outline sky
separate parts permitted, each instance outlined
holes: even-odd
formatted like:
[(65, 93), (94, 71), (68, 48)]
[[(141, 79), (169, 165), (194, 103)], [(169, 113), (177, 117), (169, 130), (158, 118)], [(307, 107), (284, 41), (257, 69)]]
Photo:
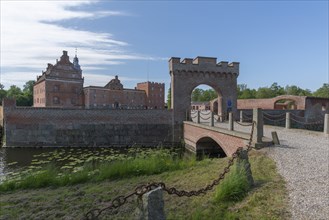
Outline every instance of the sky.
[(134, 88), (138, 82), (152, 81), (165, 83), (166, 89), (170, 87), (170, 78), (168, 64), (169, 57), (193, 58), (200, 56), (217, 57), (217, 61), (240, 62), (240, 73), (237, 84), (247, 84), (248, 88), (256, 88), (268, 86), (275, 82), (282, 86), (293, 85), (314, 91), (325, 83), (329, 83), (328, 56), (328, 19), (328, 1), (177, 1), (34, 1), (0, 0), (1, 24), (0, 82), (7, 89), (12, 85), (23, 86), (28, 80), (33, 80), (45, 70), (48, 62), (54, 64), (62, 54), (62, 50), (66, 50), (72, 62), (76, 48), (85, 81), (84, 85), (104, 86), (117, 74), (126, 88)]

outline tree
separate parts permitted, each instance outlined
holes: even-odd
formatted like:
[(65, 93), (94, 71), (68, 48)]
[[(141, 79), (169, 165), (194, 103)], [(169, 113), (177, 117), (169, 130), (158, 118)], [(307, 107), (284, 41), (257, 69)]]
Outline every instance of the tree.
[(272, 90), (270, 88), (266, 87), (261, 87), (259, 88), (258, 89), (256, 94), (256, 98), (260, 99), (261, 98), (271, 98), (276, 96), (274, 95)]
[(33, 104), (33, 87), (35, 83), (35, 81), (33, 80), (29, 80), (31, 81), (26, 82), (23, 87), (23, 98), (22, 96), (20, 100), (21, 102), (20, 104), (19, 101), (17, 105), (30, 106), (34, 105)]
[(29, 80), (31, 81), (26, 82), (23, 87), (23, 92), (28, 94), (33, 95), (33, 87), (35, 83), (35, 81), (33, 80)]
[(8, 91), (4, 90), (4, 85), (0, 84), (0, 105), (2, 102), (3, 98), (7, 97), (7, 92)]
[(238, 95), (238, 99), (252, 99), (256, 98), (256, 93), (258, 92), (254, 89), (250, 89), (248, 88), (246, 89), (239, 93), (241, 94)]
[(193, 90), (191, 99), (192, 101), (205, 102), (210, 101), (218, 97), (217, 92), (213, 89), (204, 90), (199, 88), (197, 88)]
[(280, 96), (280, 95), (284, 95), (285, 93), (284, 88), (280, 86), (279, 86), (277, 82), (275, 82), (271, 85), (270, 89), (272, 92), (273, 97)]
[(171, 87), (169, 87), (167, 97), (167, 108), (170, 109), (171, 109)]
[(255, 89), (249, 89), (247, 86), (247, 84), (238, 84), (237, 89), (238, 99), (249, 99), (256, 98), (256, 93), (257, 93)]
[(20, 94), (21, 96), (22, 92), (21, 88), (20, 88), (15, 85), (11, 85), (7, 92), (7, 97), (10, 98), (17, 98)]
[(289, 86), (288, 84), (285, 88), (285, 93), (288, 95), (305, 96), (311, 96), (312, 94), (310, 90), (306, 89), (305, 90), (295, 85)]
[(315, 97), (328, 98), (329, 98), (329, 83), (324, 83), (323, 86), (316, 90), (313, 94)]
[(191, 101), (200, 101), (203, 91), (202, 89), (197, 88), (193, 90), (191, 99), (193, 100)]

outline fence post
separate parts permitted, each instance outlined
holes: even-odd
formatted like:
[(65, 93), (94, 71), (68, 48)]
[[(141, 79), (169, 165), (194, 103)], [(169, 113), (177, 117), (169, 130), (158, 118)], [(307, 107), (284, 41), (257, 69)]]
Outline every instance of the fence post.
[(244, 111), (240, 110), (240, 123), (243, 123), (243, 112)]
[(255, 143), (255, 147), (261, 146), (263, 134), (263, 116), (262, 109), (260, 108), (254, 108), (253, 111), (253, 121), (257, 122), (256, 123), (254, 132), (253, 137), (253, 142)]
[(199, 125), (200, 121), (200, 111), (198, 109), (197, 114), (197, 122)]
[(215, 113), (211, 112), (210, 119), (210, 126), (213, 127), (214, 125), (214, 114)]
[(250, 165), (248, 157), (248, 153), (247, 150), (241, 150), (239, 156), (237, 160), (237, 168), (240, 169), (242, 169), (241, 168), (245, 170), (247, 178), (250, 187), (254, 185), (254, 182)]
[(232, 130), (230, 131), (234, 130), (233, 117), (232, 112), (229, 112), (229, 126), (228, 130)]
[(285, 127), (286, 129), (290, 129), (291, 128), (290, 113), (291, 112), (287, 112), (286, 115), (286, 120)]
[(327, 113), (326, 112), (324, 119), (324, 134), (327, 134), (328, 136), (329, 132), (329, 114)]
[(165, 220), (164, 205), (163, 196), (163, 192), (161, 187), (159, 187), (149, 192), (144, 194), (140, 199), (140, 197), (138, 198), (140, 205), (136, 210), (135, 214), (136, 220)]

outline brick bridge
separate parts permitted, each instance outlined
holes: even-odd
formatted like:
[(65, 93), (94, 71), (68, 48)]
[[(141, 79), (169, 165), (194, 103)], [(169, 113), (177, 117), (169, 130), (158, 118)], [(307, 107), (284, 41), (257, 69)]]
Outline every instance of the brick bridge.
[(237, 131), (231, 131), (223, 128), (215, 127), (203, 124), (193, 123), (195, 122), (184, 121), (184, 135), (185, 147), (191, 151), (199, 154), (203, 152), (206, 154), (215, 154), (221, 157), (231, 156), (239, 147), (244, 147), (247, 143), (249, 139), (250, 134)]

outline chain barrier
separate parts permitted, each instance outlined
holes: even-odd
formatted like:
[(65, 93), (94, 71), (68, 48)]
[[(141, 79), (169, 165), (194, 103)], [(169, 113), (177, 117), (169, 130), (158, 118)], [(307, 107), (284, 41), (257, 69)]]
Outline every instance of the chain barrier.
[(286, 113), (272, 115), (267, 113), (263, 111), (263, 115), (265, 115), (269, 117), (275, 117), (273, 118), (277, 117), (278, 118), (286, 115)]
[(317, 121), (311, 122), (304, 122), (297, 120), (293, 118), (290, 118), (291, 120), (297, 123), (299, 123), (305, 125), (319, 125), (324, 123), (324, 120), (322, 119)]
[(200, 114), (200, 118), (206, 121), (210, 119), (212, 117), (210, 116), (206, 118), (203, 118)]
[(253, 124), (254, 123), (249, 123), (245, 124), (247, 123), (242, 123), (238, 121), (233, 121), (239, 125), (244, 126), (252, 126)]
[(193, 119), (197, 118), (197, 115), (193, 116), (191, 114), (191, 119)]
[[(202, 194), (206, 194), (207, 192), (211, 190), (223, 180), (225, 176), (229, 171), (234, 162), (238, 157), (243, 149), (243, 147), (239, 147), (232, 155), (232, 156), (229, 160), (227, 165), (224, 169), (219, 175), (216, 179), (206, 186), (197, 190), (186, 191), (184, 190), (179, 190), (174, 187), (169, 188), (162, 182), (156, 182), (138, 186), (135, 191), (125, 196), (119, 196), (110, 201), (110, 205), (102, 209), (98, 208), (93, 209), (86, 213), (83, 219), (86, 220), (97, 220), (100, 215), (105, 211), (112, 211), (119, 208), (126, 203), (128, 199), (136, 195), (140, 197), (146, 193), (158, 187), (161, 187), (163, 191), (167, 192), (170, 195), (176, 195), (180, 197), (187, 197), (198, 196)], [(256, 121), (252, 121), (251, 126), (252, 126), (247, 146), (247, 154), (252, 148), (252, 139), (255, 125)]]
[(243, 113), (243, 118), (248, 119), (252, 119), (252, 115), (248, 115), (245, 113)]
[(284, 121), (286, 118), (277, 119), (273, 119), (269, 118), (264, 115), (263, 114), (263, 118), (268, 120), (269, 121), (276, 122), (280, 121)]
[(210, 114), (211, 112), (212, 111), (208, 111), (208, 113), (204, 113), (203, 111), (200, 111), (200, 115), (202, 115), (206, 116)]
[(290, 113), (291, 117), (296, 117), (297, 118), (304, 119), (306, 117), (302, 116), (299, 116), (292, 113)]

